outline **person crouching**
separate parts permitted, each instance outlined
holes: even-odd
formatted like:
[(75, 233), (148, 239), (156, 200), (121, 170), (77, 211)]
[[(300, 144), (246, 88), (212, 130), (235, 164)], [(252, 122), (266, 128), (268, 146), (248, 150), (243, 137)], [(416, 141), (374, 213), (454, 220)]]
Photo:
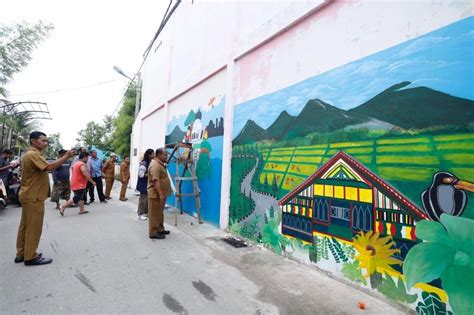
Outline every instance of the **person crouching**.
[(67, 201), (64, 205), (60, 207), (60, 212), (61, 216), (65, 216), (64, 215), (65, 208), (70, 207), (74, 203), (78, 203), (79, 207), (79, 214), (84, 214), (90, 212), (84, 209), (84, 200), (83, 198), (88, 182), (95, 186), (96, 184), (92, 179), (89, 174), (87, 170), (86, 163), (88, 159), (89, 153), (87, 152), (81, 152), (78, 159), (72, 167), (71, 184), (71, 188), (74, 194), (73, 198)]

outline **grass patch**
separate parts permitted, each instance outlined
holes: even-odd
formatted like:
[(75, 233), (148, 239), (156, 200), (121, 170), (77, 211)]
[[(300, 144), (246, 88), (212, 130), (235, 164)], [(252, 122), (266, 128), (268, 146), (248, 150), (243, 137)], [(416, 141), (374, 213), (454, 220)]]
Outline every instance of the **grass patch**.
[(319, 144), (317, 145), (307, 146), (303, 146), (297, 147), (298, 150), (315, 149), (323, 149), (327, 148), (328, 144)]
[(372, 163), (372, 156), (370, 155), (357, 155), (352, 157), (356, 158), (355, 159), (361, 163), (365, 164), (369, 164)]
[(287, 190), (291, 190), (303, 182), (307, 177), (297, 176), (291, 174), (287, 174), (284, 179), (282, 186), (283, 189)]
[(431, 165), (435, 164), (439, 164), (439, 158), (435, 156), (426, 156), (396, 155), (390, 155), (386, 156), (377, 156), (376, 160), (377, 164), (417, 164), (424, 165), (428, 164)]
[(321, 156), (295, 156), (292, 161), (295, 162), (304, 162), (309, 163), (320, 164), (322, 160), (323, 157)]
[(326, 151), (327, 150), (301, 150), (297, 149), (295, 153), (297, 155), (301, 155), (305, 156), (310, 155), (324, 155)]
[(433, 150), (432, 146), (425, 144), (416, 144), (414, 145), (407, 145), (387, 146), (380, 146), (376, 148), (377, 152), (380, 153), (384, 153), (405, 152), (430, 152)]
[(317, 170), (318, 166), (318, 165), (298, 164), (291, 164), (288, 169), (288, 172), (301, 174), (304, 175), (308, 175), (312, 174)]
[(367, 146), (371, 146), (375, 143), (372, 141), (362, 141), (358, 142), (343, 142), (330, 144), (330, 148), (341, 148), (358, 147)]
[[(373, 147), (363, 147), (359, 148), (348, 148), (342, 149), (342, 152), (343, 151), (348, 154), (367, 153), (372, 153), (373, 151)], [(332, 155), (338, 153), (341, 149), (331, 149), (326, 153)]]
[(268, 160), (267, 163), (271, 162), (275, 163), (284, 162), (289, 162), (291, 160), (291, 156), (276, 156), (270, 155), (267, 160)]
[(419, 137), (413, 138), (414, 137), (407, 138), (409, 137), (405, 138), (397, 138), (381, 139), (376, 141), (377, 145), (386, 144), (400, 144), (419, 143), (429, 143), (430, 139), (427, 137)]
[(468, 164), (472, 165), (474, 161), (474, 154), (462, 153), (451, 153), (449, 154), (445, 154), (442, 156), (444, 160), (449, 162), (453, 164)]
[(474, 177), (474, 168), (450, 168), (449, 171), (454, 174), (457, 178), (461, 179), (472, 180)]
[(436, 145), (436, 149), (439, 150), (474, 150), (474, 142), (456, 142), (454, 143), (437, 143)]
[(406, 181), (404, 180), (415, 181), (426, 182), (430, 180), (432, 176), (437, 170), (437, 168), (421, 168), (399, 167), (378, 167), (377, 175), (378, 174), (384, 179), (388, 181), (393, 180), (399, 180)]
[(442, 142), (445, 141), (467, 140), (474, 140), (474, 134), (470, 133), (465, 133), (467, 134), (462, 134), (442, 135), (438, 135), (433, 137), (434, 141)]
[(267, 162), (265, 165), (264, 170), (267, 171), (280, 171), (285, 172), (287, 167), (287, 164), (280, 164), (271, 162)]

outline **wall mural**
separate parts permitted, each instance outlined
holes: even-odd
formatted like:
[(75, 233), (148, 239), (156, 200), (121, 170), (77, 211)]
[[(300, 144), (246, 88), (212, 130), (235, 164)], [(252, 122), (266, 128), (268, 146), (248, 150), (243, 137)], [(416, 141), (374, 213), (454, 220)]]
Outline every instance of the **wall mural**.
[(408, 305), (420, 314), (474, 314), (474, 205), (472, 201), (474, 188), (474, 32), (474, 17), (470, 17), (425, 35), (340, 67), (281, 90), (235, 106), (231, 188), (230, 227), (232, 232), (261, 243), (278, 252), (314, 264), (337, 275), (378, 291), (394, 301)]
[[(220, 217), (220, 199), (222, 168), (222, 164), (224, 124), (223, 122), (225, 98), (220, 95), (211, 97), (207, 103), (201, 106), (197, 106), (185, 114), (172, 118), (168, 124), (167, 129), (166, 143), (185, 142), (192, 143), (193, 147), (194, 157), (197, 161), (196, 172), (198, 179), (198, 185), (201, 191), (201, 215), (202, 219), (214, 224), (218, 225)], [(195, 199), (190, 197), (183, 197), (183, 210), (188, 213), (194, 215), (196, 211), (195, 203)], [(191, 181), (183, 182), (183, 193), (190, 193), (193, 191)], [(171, 163), (168, 168), (171, 175), (176, 174), (176, 167), (174, 163)], [(168, 203), (174, 204), (174, 196), (171, 196)]]

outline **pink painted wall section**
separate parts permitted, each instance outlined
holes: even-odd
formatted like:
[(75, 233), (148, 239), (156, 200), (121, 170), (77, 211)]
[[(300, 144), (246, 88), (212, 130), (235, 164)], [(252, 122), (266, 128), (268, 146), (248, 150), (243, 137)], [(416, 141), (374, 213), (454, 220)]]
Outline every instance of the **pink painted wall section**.
[(459, 3), (422, 2), (335, 1), (308, 17), (292, 28), (269, 42), (241, 58), (236, 64), (236, 70), (237, 76), (235, 102), (237, 104), (256, 97), (261, 96), (298, 82), (316, 74), (320, 74), (336, 67), (428, 32), (435, 28), (444, 26), (469, 14), (465, 4)]

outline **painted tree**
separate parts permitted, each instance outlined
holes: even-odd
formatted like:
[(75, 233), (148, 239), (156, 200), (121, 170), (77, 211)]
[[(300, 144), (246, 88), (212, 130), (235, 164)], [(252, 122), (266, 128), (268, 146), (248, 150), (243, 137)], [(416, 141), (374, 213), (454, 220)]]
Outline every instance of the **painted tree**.
[(276, 174), (274, 174), (272, 182), (272, 192), (275, 197), (277, 196), (278, 192), (278, 184), (276, 178), (277, 177)]
[(185, 127), (186, 127), (192, 124), (196, 118), (195, 118), (196, 116), (194, 115), (196, 115), (194, 111), (192, 110), (191, 110), (188, 115), (187, 118), (186, 118), (184, 123)]

